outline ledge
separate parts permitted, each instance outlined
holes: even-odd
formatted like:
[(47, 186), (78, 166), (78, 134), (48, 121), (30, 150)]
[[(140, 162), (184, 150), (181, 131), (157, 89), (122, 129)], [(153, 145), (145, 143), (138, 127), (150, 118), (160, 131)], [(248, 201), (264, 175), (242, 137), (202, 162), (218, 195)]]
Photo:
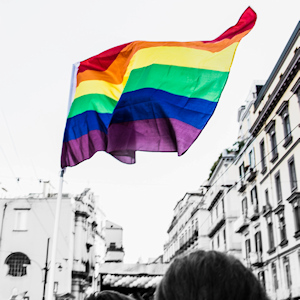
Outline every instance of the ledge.
[(278, 153), (276, 153), (272, 158), (270, 161), (272, 163), (276, 162), (276, 161), (278, 158)]
[(267, 167), (265, 165), (264, 167), (261, 171), (261, 174), (264, 175), (267, 171)]
[(267, 252), (269, 254), (271, 254), (275, 252), (276, 248), (277, 247), (272, 247), (274, 248), (270, 248)]
[(283, 145), (284, 148), (286, 148), (291, 144), (293, 139), (292, 135), (289, 135), (285, 140), (285, 141)]
[(284, 247), (288, 245), (288, 240), (286, 239), (284, 240), (282, 240), (279, 245), (279, 246), (283, 248)]

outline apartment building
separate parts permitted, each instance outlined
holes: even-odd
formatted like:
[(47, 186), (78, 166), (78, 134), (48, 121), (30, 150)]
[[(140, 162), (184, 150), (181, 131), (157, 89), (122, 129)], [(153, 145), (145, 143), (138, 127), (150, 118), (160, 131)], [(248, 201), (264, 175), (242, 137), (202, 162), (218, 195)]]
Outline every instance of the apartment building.
[[(30, 194), (25, 197), (0, 198), (0, 299), (9, 299), (14, 296), (21, 294), (25, 295), (24, 299), (33, 300), (43, 299), (47, 292), (47, 276), (49, 269), (51, 249), (57, 194), (42, 193), (40, 194)], [(80, 194), (74, 197), (70, 194), (63, 194), (62, 198), (55, 266), (54, 281), (54, 293), (57, 299), (70, 299), (74, 297), (79, 300), (84, 298), (86, 288), (94, 285), (96, 256), (99, 262), (103, 261), (105, 250), (98, 250), (105, 243), (100, 241), (102, 233), (101, 224), (101, 215), (97, 214), (95, 197), (91, 190), (87, 189)], [(98, 249), (94, 246), (96, 237), (98, 238)]]
[(196, 249), (209, 249), (209, 239), (207, 235), (207, 223), (203, 222), (208, 218), (209, 212), (204, 208), (203, 197), (203, 190), (200, 189), (196, 191), (186, 193), (182, 199), (178, 201), (174, 209), (174, 215), (167, 232), (168, 234), (168, 240), (164, 246), (163, 262), (166, 263), (170, 262), (175, 256), (188, 253)]
[(239, 150), (239, 147), (229, 150), (225, 149), (215, 163), (209, 178), (206, 183), (207, 191), (204, 197), (204, 201), (210, 217), (205, 221), (208, 223), (208, 229), (207, 234), (210, 240), (210, 249), (225, 252), (233, 255), (241, 259), (241, 239), (240, 235), (236, 234), (234, 230), (234, 224), (238, 217), (239, 213), (237, 202), (237, 195), (235, 178), (235, 169), (232, 165)]
[(106, 246), (106, 254), (104, 260), (106, 263), (110, 262), (114, 262), (118, 263), (123, 262), (124, 256), (125, 255), (123, 245), (123, 228), (119, 225), (108, 220), (106, 220), (105, 229), (105, 234), (106, 240), (105, 238)]
[(300, 22), (299, 22), (268, 79), (264, 85), (253, 85), (253, 99), (239, 110), (240, 135), (239, 140), (245, 144), (235, 162), (238, 181), (237, 187), (240, 211), (240, 217), (235, 224), (235, 232), (242, 235), (242, 245), (243, 261), (259, 278), (272, 299), (300, 299), (300, 194), (299, 190), (300, 162), (300, 79), (299, 71), (300, 59)]

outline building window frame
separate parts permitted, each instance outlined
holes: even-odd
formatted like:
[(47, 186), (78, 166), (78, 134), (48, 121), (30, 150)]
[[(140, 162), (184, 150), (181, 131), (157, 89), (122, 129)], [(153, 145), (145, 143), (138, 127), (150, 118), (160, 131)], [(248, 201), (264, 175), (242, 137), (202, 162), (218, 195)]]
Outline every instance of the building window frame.
[(271, 265), (272, 278), (274, 290), (275, 293), (278, 290), (279, 286), (277, 271), (276, 263), (274, 262), (272, 262)]
[(249, 216), (248, 215), (248, 208), (247, 197), (244, 197), (241, 202), (242, 208), (242, 215), (245, 217)]
[(239, 167), (239, 176), (242, 181), (245, 177), (245, 168), (244, 161)]
[(275, 181), (276, 192), (277, 202), (277, 203), (281, 203), (283, 199), (281, 183), (280, 172), (278, 171), (275, 175), (274, 177)]
[(280, 244), (278, 244), (282, 247), (286, 246), (288, 243), (287, 235), (286, 224), (284, 211), (284, 207), (282, 205), (279, 210), (276, 213), (278, 217), (278, 224), (280, 236)]
[(8, 275), (15, 277), (22, 277), (27, 275), (27, 265), (30, 265), (31, 263), (29, 258), (28, 257), (28, 256), (21, 252), (13, 252), (15, 253), (11, 253), (5, 260), (5, 264), (7, 264), (9, 268), (7, 276)]
[(266, 252), (269, 254), (273, 253), (275, 250), (275, 245), (274, 232), (273, 225), (272, 216), (273, 215), (269, 214), (266, 216), (267, 228), (268, 234), (269, 246), (269, 250)]
[(260, 230), (256, 232), (254, 236), (255, 242), (255, 247), (256, 253), (261, 254), (262, 254), (263, 250), (262, 240), (261, 236), (261, 232)]
[(258, 204), (259, 206), (258, 199), (257, 189), (256, 185), (251, 189), (250, 193), (251, 197), (251, 204), (258, 209)]
[(263, 138), (260, 142), (260, 147), (261, 163), (261, 169), (262, 167), (261, 173), (264, 174), (267, 172), (266, 158), (265, 151), (265, 142)]
[(250, 260), (251, 246), (251, 241), (249, 237), (246, 237), (245, 242), (245, 255), (247, 262)]
[(297, 180), (296, 169), (295, 165), (294, 156), (292, 156), (288, 161), (289, 174), (290, 182), (291, 192), (294, 192), (297, 188)]
[(292, 206), (293, 210), (294, 220), (295, 232), (294, 236), (296, 239), (300, 238), (300, 193), (298, 192), (294, 192), (287, 200)]
[(292, 281), (291, 270), (290, 265), (289, 258), (290, 257), (286, 256), (284, 257), (283, 258), (283, 265), (284, 269), (285, 283), (287, 288), (290, 289), (292, 286)]
[(284, 136), (285, 142), (284, 141), (283, 147), (287, 148), (291, 143), (292, 141), (291, 126), (290, 122), (289, 113), (288, 107), (289, 101), (283, 101), (276, 113), (281, 116), (283, 125), (284, 132)]
[(28, 221), (29, 209), (27, 208), (16, 208), (14, 209), (15, 219), (13, 231), (28, 231)]
[(252, 148), (249, 152), (248, 157), (249, 155), (249, 167), (253, 169), (255, 168), (255, 161), (254, 148)]
[(277, 144), (276, 133), (275, 120), (271, 120), (266, 127), (265, 130), (269, 136), (270, 137), (271, 147), (271, 151), (272, 155), (271, 162), (274, 163), (278, 158), (278, 148)]

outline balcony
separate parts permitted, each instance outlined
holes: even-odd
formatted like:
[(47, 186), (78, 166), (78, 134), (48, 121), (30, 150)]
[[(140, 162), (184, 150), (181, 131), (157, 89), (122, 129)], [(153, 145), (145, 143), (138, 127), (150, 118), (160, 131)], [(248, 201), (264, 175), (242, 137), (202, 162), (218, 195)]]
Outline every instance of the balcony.
[(241, 233), (248, 227), (250, 222), (246, 215), (242, 215), (235, 221), (234, 226), (234, 231), (237, 233)]
[(246, 175), (246, 179), (248, 182), (252, 182), (256, 177), (257, 172), (255, 168), (250, 167), (249, 170)]
[(208, 230), (208, 236), (211, 238), (221, 227), (225, 222), (225, 214), (221, 214), (221, 216), (220, 214), (216, 220), (215, 219), (213, 223)]
[(237, 191), (241, 193), (244, 192), (246, 188), (246, 184), (244, 180), (242, 178), (237, 184)]
[(258, 205), (251, 205), (248, 210), (248, 216), (251, 221), (254, 221), (258, 219), (260, 215), (259, 212)]
[(267, 204), (268, 205), (264, 205), (262, 208), (262, 212), (263, 216), (265, 216), (271, 212), (272, 212), (272, 208), (271, 205)]
[(262, 258), (262, 254), (259, 252), (251, 252), (250, 255), (250, 262), (252, 266), (261, 267), (263, 264)]

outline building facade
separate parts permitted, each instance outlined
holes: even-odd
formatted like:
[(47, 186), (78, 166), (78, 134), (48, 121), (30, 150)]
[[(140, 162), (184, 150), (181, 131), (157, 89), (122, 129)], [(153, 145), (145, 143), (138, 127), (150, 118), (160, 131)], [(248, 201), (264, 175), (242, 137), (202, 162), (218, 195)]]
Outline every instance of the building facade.
[[(203, 185), (206, 189), (201, 199), (209, 215), (207, 220), (206, 233), (209, 240), (209, 248), (233, 254), (239, 258), (258, 277), (272, 300), (300, 299), (300, 194), (299, 190), (300, 164), (300, 26), (299, 22), (268, 79), (264, 82), (255, 80), (245, 103), (238, 111), (239, 132), (236, 144), (237, 148), (230, 151), (223, 152), (213, 167), (208, 181)], [(187, 219), (183, 213), (177, 213), (174, 218), (168, 231), (169, 235), (169, 241), (164, 247), (164, 260), (169, 261), (178, 254), (178, 238), (187, 224)], [(179, 201), (177, 211), (183, 208)]]
[(124, 256), (125, 255), (123, 245), (123, 228), (119, 225), (108, 220), (106, 220), (105, 229), (105, 235), (106, 249), (105, 262), (114, 262), (118, 263), (123, 262)]
[(240, 259), (241, 255), (241, 238), (234, 230), (234, 224), (239, 216), (239, 212), (237, 202), (237, 195), (235, 179), (235, 169), (232, 167), (239, 148), (235, 148), (231, 150), (225, 149), (220, 156), (215, 165), (206, 184), (207, 192), (205, 193), (204, 200), (206, 207), (209, 213), (209, 217), (206, 221), (208, 224), (208, 229), (207, 234), (210, 240), (210, 249), (225, 252), (233, 255)]
[(239, 192), (241, 217), (236, 224), (235, 230), (242, 235), (243, 258), (244, 262), (259, 278), (272, 299), (300, 299), (300, 195), (299, 191), (300, 161), (300, 121), (300, 78), (299, 74), (300, 54), (300, 22), (292, 35), (266, 83), (260, 88), (254, 100), (249, 102), (248, 110), (244, 110), (245, 118), (240, 120), (240, 128), (244, 128), (244, 135), (245, 147), (236, 162), (239, 173)]
[[(0, 295), (0, 299), (8, 299), (15, 295), (25, 293), (25, 299), (35, 300), (43, 299), (47, 293), (47, 275), (49, 271), (49, 262), (57, 198), (57, 194), (32, 194), (22, 198), (0, 198), (0, 205)], [(95, 259), (97, 255), (95, 247), (95, 241), (99, 219), (95, 209), (95, 198), (92, 192), (88, 189), (76, 197), (63, 193), (62, 198), (55, 267), (54, 284), (54, 292), (59, 300), (59, 295), (71, 295), (80, 300), (84, 298), (86, 288), (94, 284)], [(100, 251), (98, 256), (102, 256)]]
[(168, 231), (168, 239), (164, 246), (163, 262), (166, 263), (170, 262), (175, 256), (182, 254), (188, 253), (198, 248), (203, 249), (209, 249), (209, 239), (207, 235), (207, 223), (202, 221), (207, 219), (209, 214), (203, 205), (203, 191), (200, 190), (192, 192), (186, 193), (184, 197), (177, 203), (174, 209), (174, 216)]

